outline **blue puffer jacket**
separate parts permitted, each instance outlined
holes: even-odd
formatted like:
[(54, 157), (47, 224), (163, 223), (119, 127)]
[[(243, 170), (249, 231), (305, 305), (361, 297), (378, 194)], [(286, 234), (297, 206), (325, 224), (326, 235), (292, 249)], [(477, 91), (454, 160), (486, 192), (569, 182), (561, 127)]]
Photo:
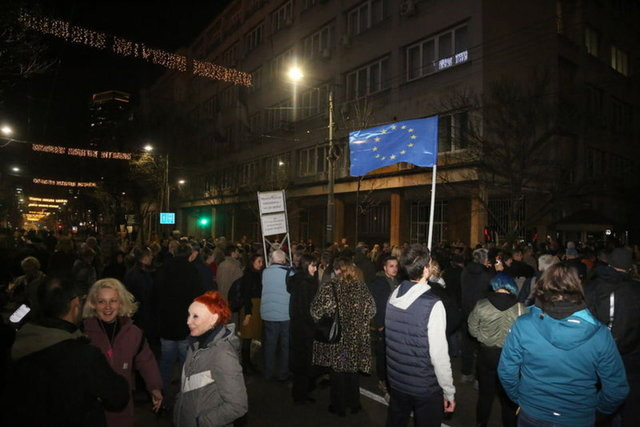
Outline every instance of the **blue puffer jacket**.
[[(530, 312), (521, 316), (517, 319), (505, 341), (498, 369), (498, 374), (506, 392), (513, 401), (520, 405), (523, 411), (535, 418), (568, 426), (590, 426), (594, 424), (596, 410), (605, 413), (613, 413), (625, 399), (629, 390), (622, 361), (610, 332), (604, 325), (594, 318), (588, 310), (581, 310), (564, 319), (557, 320), (542, 312), (540, 308), (533, 306)], [(602, 388), (596, 389), (599, 381)]]

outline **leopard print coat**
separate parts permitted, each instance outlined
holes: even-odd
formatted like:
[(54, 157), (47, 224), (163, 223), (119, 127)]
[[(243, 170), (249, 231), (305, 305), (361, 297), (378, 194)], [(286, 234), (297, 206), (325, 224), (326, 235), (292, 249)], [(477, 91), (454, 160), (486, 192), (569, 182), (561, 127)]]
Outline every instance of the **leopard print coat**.
[(325, 315), (331, 315), (335, 312), (336, 304), (331, 286), (335, 286), (338, 301), (337, 305), (341, 324), (341, 340), (334, 344), (330, 344), (314, 341), (313, 346), (313, 363), (320, 366), (329, 367), (338, 372), (370, 372), (372, 363), (372, 356), (369, 327), (370, 323), (376, 312), (375, 302), (368, 289), (364, 283), (356, 280), (346, 281), (335, 279), (330, 283), (320, 287), (311, 305), (311, 315), (316, 321)]

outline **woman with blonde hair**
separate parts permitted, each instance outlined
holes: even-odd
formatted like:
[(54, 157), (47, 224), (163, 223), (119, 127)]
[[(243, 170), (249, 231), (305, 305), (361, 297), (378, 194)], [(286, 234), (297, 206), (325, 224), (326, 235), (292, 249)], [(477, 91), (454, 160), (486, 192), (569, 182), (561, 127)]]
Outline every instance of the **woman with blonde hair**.
[(330, 368), (330, 402), (329, 411), (340, 416), (345, 416), (347, 406), (353, 414), (361, 409), (359, 398), (359, 371), (370, 373), (372, 362), (372, 352), (370, 343), (369, 324), (376, 312), (375, 302), (363, 280), (362, 272), (352, 262), (343, 262), (340, 266), (340, 274), (328, 284), (320, 288), (311, 305), (311, 315), (316, 321), (326, 315), (332, 316), (337, 310), (341, 329), (340, 339), (335, 343), (313, 342), (313, 364)]
[[(87, 300), (83, 310), (84, 329), (92, 344), (100, 349), (107, 359), (114, 371), (123, 376), (130, 383), (130, 390), (134, 390), (135, 380), (133, 373), (134, 368), (139, 371), (144, 380), (152, 400), (152, 409), (157, 412), (162, 402), (162, 382), (157, 363), (141, 329), (134, 325), (131, 318), (137, 309), (137, 304), (132, 295), (119, 280), (112, 278), (107, 278), (96, 281), (88, 292)], [(134, 426), (133, 402), (130, 397), (128, 406), (122, 411), (118, 412), (105, 411), (108, 426)]]

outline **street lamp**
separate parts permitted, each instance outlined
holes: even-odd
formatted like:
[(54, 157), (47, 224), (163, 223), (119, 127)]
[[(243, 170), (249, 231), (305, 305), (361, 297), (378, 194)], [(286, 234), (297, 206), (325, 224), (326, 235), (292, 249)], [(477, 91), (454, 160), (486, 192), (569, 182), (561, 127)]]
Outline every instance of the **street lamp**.
[(146, 144), (143, 148), (145, 152), (150, 152), (154, 150), (154, 147), (150, 144)]
[(18, 173), (16, 172), (20, 172), (21, 169), (17, 166), (13, 166), (11, 169), (12, 171)]
[[(333, 88), (329, 86), (328, 101), (328, 128), (329, 150), (327, 155), (328, 169), (328, 187), (327, 202), (326, 243), (334, 243), (335, 209), (335, 162), (336, 158), (333, 137), (333, 132), (334, 124), (333, 117), (334, 113), (333, 92)], [(293, 66), (288, 71), (287, 75), (290, 81), (297, 83), (301, 81), (304, 77), (303, 71), (298, 66)]]
[(10, 126), (6, 125), (3, 125), (1, 129), (0, 127), (0, 132), (5, 136), (10, 136), (13, 134), (13, 130)]
[(178, 184), (181, 185), (183, 185), (187, 182), (183, 179), (179, 179), (181, 180), (178, 180)]

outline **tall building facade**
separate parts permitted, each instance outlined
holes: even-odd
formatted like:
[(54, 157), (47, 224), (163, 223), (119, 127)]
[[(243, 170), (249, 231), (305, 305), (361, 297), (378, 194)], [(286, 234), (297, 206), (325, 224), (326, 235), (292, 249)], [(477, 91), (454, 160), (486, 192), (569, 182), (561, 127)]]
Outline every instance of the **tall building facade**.
[(89, 138), (91, 146), (102, 150), (122, 150), (122, 137), (127, 130), (126, 125), (131, 119), (132, 109), (130, 95), (129, 93), (117, 90), (106, 91), (92, 94), (89, 106)]
[[(356, 178), (349, 175), (348, 132), (410, 119), (439, 115), (439, 152), (433, 241), (462, 241), (473, 246), (490, 238), (548, 236), (577, 239), (597, 238), (609, 227), (615, 234), (628, 232), (636, 204), (631, 195), (639, 186), (634, 171), (639, 156), (637, 46), (634, 25), (640, 15), (633, 3), (577, 0), (501, 2), (494, 0), (234, 0), (196, 39), (186, 54), (253, 74), (253, 85), (249, 88), (168, 71), (144, 94), (143, 105), (152, 128), (166, 127), (166, 147), (185, 169), (187, 185), (180, 193), (180, 227), (189, 234), (211, 234), (235, 239), (259, 237), (256, 191), (286, 189), (292, 239), (323, 242), (328, 188), (328, 97), (333, 93), (336, 155), (336, 221), (333, 238), (377, 242), (424, 242), (427, 238), (432, 170), (402, 162)], [(287, 70), (295, 65), (303, 69), (304, 79), (295, 85), (287, 79)], [(196, 219), (207, 214), (213, 219), (204, 230)], [(579, 214), (587, 215), (594, 224), (579, 223)]]

